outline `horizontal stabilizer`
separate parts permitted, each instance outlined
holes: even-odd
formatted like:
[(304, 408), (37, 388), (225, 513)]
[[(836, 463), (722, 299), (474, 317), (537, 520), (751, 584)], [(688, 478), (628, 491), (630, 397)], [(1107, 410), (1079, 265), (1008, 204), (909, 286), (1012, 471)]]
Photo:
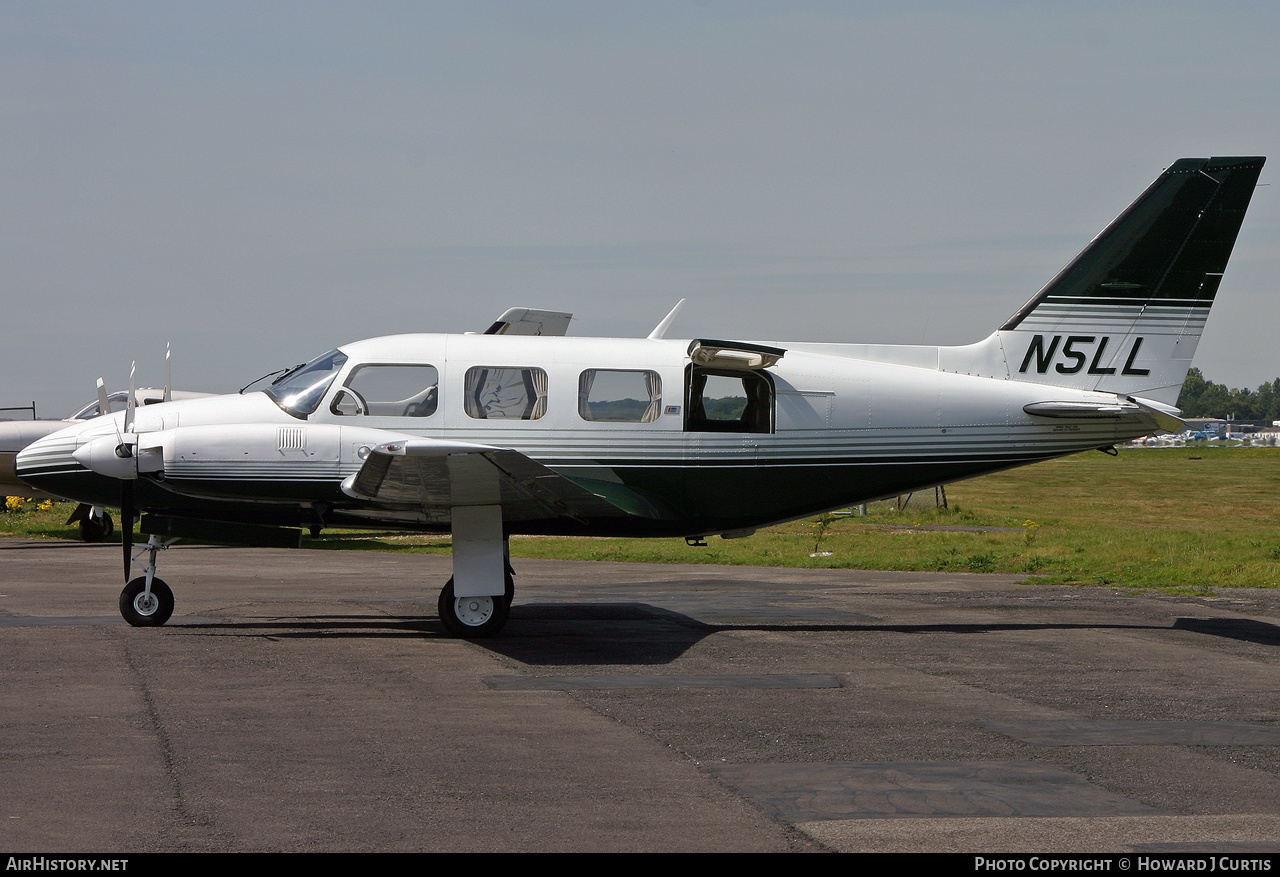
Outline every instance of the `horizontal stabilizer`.
[(1165, 432), (1173, 434), (1181, 432), (1186, 426), (1186, 421), (1179, 416), (1181, 412), (1176, 408), (1152, 400), (1133, 397), (1128, 397), (1130, 401), (1137, 405)]
[(1096, 403), (1085, 403), (1066, 401), (1046, 401), (1024, 405), (1023, 410), (1029, 414), (1046, 417), (1079, 419), (1077, 418), (1107, 418), (1139, 413), (1141, 409), (1136, 405)]
[(1162, 431), (1172, 433), (1180, 432), (1185, 425), (1184, 421), (1176, 415), (1177, 410), (1151, 400), (1118, 397), (1113, 401), (1086, 402), (1076, 401), (1046, 401), (1027, 404), (1022, 408), (1026, 413), (1040, 417), (1080, 419), (1099, 418), (1140, 417), (1148, 420)]

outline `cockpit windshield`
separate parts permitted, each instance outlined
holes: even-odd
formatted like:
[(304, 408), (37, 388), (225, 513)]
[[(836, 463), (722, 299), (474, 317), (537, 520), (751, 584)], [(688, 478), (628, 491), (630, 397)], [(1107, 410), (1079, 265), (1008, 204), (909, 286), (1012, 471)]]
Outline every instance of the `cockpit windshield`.
[(275, 380), (264, 392), (284, 410), (295, 417), (304, 418), (315, 411), (329, 386), (346, 361), (348, 356), (337, 350), (332, 350), (286, 373)]

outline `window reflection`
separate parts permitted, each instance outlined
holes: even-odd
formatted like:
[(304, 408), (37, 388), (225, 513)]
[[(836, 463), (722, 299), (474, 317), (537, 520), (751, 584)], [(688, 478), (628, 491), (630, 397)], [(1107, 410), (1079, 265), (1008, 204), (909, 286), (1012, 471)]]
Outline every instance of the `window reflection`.
[(289, 414), (302, 418), (314, 412), (329, 386), (346, 361), (348, 356), (335, 349), (276, 379), (265, 392), (278, 405)]

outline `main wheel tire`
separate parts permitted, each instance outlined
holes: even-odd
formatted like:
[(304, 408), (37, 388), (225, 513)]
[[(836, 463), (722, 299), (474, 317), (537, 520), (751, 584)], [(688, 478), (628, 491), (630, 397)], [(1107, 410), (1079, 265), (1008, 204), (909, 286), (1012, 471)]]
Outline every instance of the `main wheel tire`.
[(505, 578), (505, 590), (503, 595), (456, 598), (454, 594), (453, 577), (450, 578), (441, 592), (438, 601), (438, 614), (447, 631), (455, 637), (464, 638), (480, 638), (494, 635), (500, 631), (508, 619), (510, 606), (514, 596), (514, 581), (508, 574)]
[(132, 626), (162, 626), (171, 617), (175, 603), (172, 591), (164, 581), (153, 577), (149, 596), (146, 592), (146, 577), (138, 577), (129, 582), (121, 592), (119, 606), (123, 618)]
[(100, 519), (87, 514), (79, 520), (79, 530), (82, 541), (89, 543), (95, 543), (104, 541), (114, 533), (114, 522), (110, 515), (104, 512)]

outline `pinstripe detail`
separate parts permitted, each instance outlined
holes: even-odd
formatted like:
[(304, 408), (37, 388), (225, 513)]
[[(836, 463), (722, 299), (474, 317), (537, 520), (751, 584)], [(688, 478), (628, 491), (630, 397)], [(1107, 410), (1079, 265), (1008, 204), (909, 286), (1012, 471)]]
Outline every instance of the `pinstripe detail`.
[(350, 465), (344, 467), (333, 461), (319, 462), (292, 460), (285, 460), (277, 462), (204, 461), (194, 462), (186, 461), (166, 464), (165, 476), (176, 480), (218, 478), (248, 480), (327, 481), (343, 478), (357, 471), (359, 467)]
[[(1055, 425), (1032, 424), (950, 427), (944, 440), (933, 427), (801, 431), (768, 435), (687, 433), (670, 431), (653, 431), (628, 434), (614, 431), (605, 436), (596, 431), (508, 430), (503, 444), (552, 468), (672, 468), (787, 466), (793, 467), (961, 462), (1056, 455), (1112, 443), (1140, 431), (1118, 419), (1073, 425), (1070, 431), (1054, 432)], [(303, 482), (336, 482), (358, 471), (361, 464), (283, 459), (279, 461), (181, 460), (166, 463), (165, 479)], [(71, 442), (60, 448), (41, 448), (37, 461), (28, 461), (23, 471), (32, 474), (67, 474), (87, 471), (70, 457)]]

